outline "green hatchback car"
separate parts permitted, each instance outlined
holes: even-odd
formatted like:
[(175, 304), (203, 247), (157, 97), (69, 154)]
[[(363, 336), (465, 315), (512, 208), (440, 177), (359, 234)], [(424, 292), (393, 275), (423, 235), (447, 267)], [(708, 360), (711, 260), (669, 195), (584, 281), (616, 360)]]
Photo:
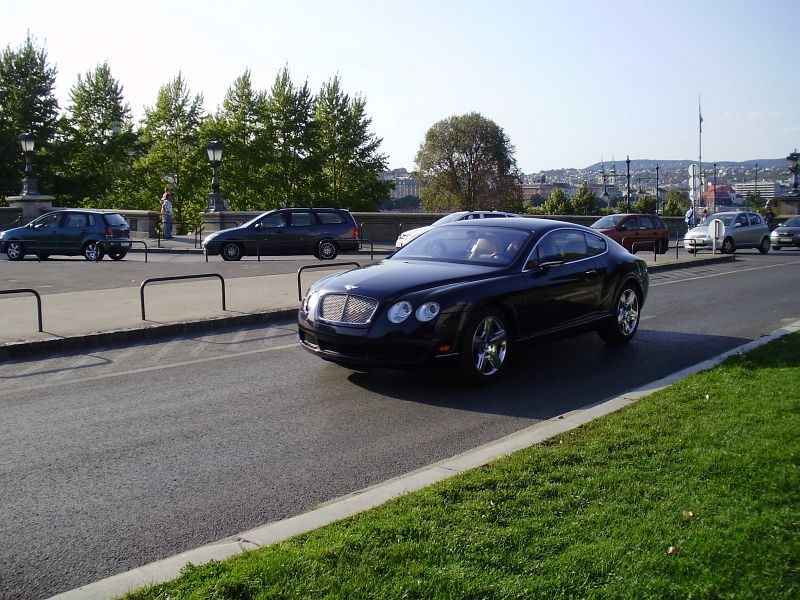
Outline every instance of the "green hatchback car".
[(22, 260), (26, 254), (34, 254), (43, 259), (53, 255), (82, 255), (88, 260), (101, 260), (106, 253), (115, 261), (124, 258), (131, 246), (130, 226), (119, 213), (96, 210), (66, 209), (49, 212), (21, 227), (0, 231), (0, 252), (4, 252), (10, 260)]

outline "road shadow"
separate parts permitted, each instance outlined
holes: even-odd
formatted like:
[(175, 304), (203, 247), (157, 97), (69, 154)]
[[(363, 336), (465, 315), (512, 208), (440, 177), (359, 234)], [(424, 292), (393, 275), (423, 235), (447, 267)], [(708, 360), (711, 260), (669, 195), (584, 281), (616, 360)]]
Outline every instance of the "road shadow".
[(744, 338), (673, 332), (640, 330), (634, 341), (625, 346), (608, 346), (593, 332), (565, 340), (519, 349), (512, 358), (502, 379), (494, 384), (476, 388), (463, 385), (456, 369), (436, 371), (398, 371), (378, 369), (365, 373), (353, 372), (346, 376), (352, 384), (374, 393), (397, 399), (453, 409), (524, 418), (547, 419), (575, 409), (584, 408), (635, 389), (750, 341)]

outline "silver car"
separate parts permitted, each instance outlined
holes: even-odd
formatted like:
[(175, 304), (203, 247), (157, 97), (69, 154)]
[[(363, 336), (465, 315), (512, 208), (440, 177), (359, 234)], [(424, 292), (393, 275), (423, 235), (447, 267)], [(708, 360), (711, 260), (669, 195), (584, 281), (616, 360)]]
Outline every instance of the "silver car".
[(400, 234), (396, 241), (396, 248), (399, 249), (412, 240), (434, 227), (448, 223), (457, 221), (487, 218), (516, 217), (521, 216), (514, 213), (495, 211), (489, 211), (473, 210), (471, 211), (465, 211), (455, 212), (442, 217), (429, 226), (420, 227), (408, 230)]
[(784, 222), (779, 224), (770, 234), (771, 243), (774, 250), (779, 250), (783, 247), (788, 246), (800, 247), (800, 216), (796, 216), (790, 218)]
[(717, 247), (724, 253), (729, 254), (738, 249), (749, 248), (756, 248), (763, 254), (768, 252), (770, 248), (770, 239), (768, 227), (764, 218), (754, 212), (722, 212), (709, 215), (702, 224), (688, 231), (684, 238), (684, 244), (687, 252), (694, 253), (700, 250), (713, 248), (713, 241), (708, 229), (715, 219), (723, 223), (722, 232), (717, 238)]

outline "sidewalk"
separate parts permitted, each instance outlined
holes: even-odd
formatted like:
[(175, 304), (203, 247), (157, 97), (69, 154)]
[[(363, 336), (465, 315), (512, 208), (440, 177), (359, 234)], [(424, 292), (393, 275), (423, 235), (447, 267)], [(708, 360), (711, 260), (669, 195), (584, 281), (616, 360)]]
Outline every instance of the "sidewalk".
[[(36, 300), (30, 294), (0, 296), (0, 359), (31, 354), (77, 350), (222, 328), (283, 321), (294, 319), (299, 305), (296, 274), (227, 278), (224, 285), (226, 310), (222, 309), (221, 282), (212, 278), (154, 283), (144, 288), (146, 320), (142, 319), (139, 280), (123, 288), (48, 294), (42, 297), (43, 332), (38, 332)], [(647, 253), (639, 253), (648, 263), (651, 272), (734, 260), (734, 255), (709, 255), (675, 257), (674, 251), (657, 257)], [(168, 240), (161, 240), (161, 249), (148, 247), (148, 252), (188, 253), (203, 253), (200, 249), (194, 250), (193, 236), (183, 236)], [(305, 272), (302, 279), (303, 290), (331, 270)], [(374, 249), (376, 260), (392, 251), (392, 246), (382, 245)], [(371, 250), (361, 250), (360, 257), (369, 256)], [(346, 260), (349, 255), (342, 255), (339, 259)]]

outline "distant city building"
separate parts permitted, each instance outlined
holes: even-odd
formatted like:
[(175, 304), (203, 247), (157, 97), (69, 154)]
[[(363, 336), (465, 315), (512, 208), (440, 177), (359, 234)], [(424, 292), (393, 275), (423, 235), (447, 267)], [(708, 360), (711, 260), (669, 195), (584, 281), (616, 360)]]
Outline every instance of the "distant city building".
[(394, 169), (390, 171), (382, 172), (379, 177), (381, 181), (393, 181), (395, 185), (394, 189), (390, 191), (390, 198), (394, 200), (404, 198), (408, 196), (420, 197), (421, 186), (415, 177), (404, 168)]
[(701, 196), (701, 205), (712, 208), (719, 206), (738, 206), (742, 204), (741, 198), (737, 197), (736, 192), (732, 186), (728, 184), (709, 184), (706, 190), (702, 191)]
[(561, 189), (568, 196), (572, 196), (576, 191), (574, 187), (567, 183), (540, 183), (524, 183), (521, 185), (523, 198), (523, 201), (528, 202), (535, 194), (547, 199), (554, 189)]
[(764, 181), (759, 181), (756, 188), (755, 180), (750, 182), (735, 183), (733, 186), (737, 195), (746, 199), (751, 192), (757, 192), (758, 196), (766, 202), (768, 200), (774, 200), (775, 197), (785, 195), (790, 189), (776, 182)]

